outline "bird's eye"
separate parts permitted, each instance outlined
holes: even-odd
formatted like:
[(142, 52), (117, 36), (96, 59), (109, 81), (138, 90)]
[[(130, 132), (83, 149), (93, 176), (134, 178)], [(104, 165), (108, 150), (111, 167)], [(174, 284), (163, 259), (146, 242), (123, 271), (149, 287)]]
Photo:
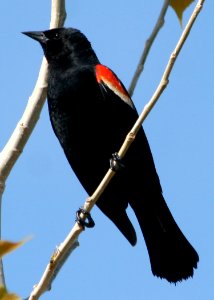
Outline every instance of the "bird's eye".
[(59, 33), (55, 33), (55, 39), (58, 39), (59, 37)]

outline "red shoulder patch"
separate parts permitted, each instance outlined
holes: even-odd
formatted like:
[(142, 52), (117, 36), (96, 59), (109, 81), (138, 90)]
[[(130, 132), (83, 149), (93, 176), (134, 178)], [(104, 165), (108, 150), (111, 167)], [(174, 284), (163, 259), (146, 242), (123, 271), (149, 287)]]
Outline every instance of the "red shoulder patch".
[(105, 83), (104, 84), (107, 86), (125, 102), (131, 106), (132, 108), (133, 106), (133, 104), (128, 93), (124, 87), (121, 82), (115, 74), (107, 67), (103, 65), (99, 64), (97, 64), (96, 67), (96, 78), (99, 84)]

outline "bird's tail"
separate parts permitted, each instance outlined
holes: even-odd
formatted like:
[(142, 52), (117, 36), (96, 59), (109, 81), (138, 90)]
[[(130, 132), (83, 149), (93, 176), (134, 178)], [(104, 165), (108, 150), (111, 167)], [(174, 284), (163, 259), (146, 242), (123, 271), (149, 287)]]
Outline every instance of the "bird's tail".
[(199, 260), (198, 254), (185, 237), (174, 220), (161, 193), (158, 195), (154, 195), (150, 201), (144, 201), (143, 206), (141, 202), (141, 207), (135, 207), (140, 204), (138, 202), (131, 205), (134, 210), (140, 225), (145, 240), (149, 255), (152, 271), (155, 276), (162, 278), (164, 278), (170, 282), (175, 283), (193, 276), (194, 268), (197, 268), (197, 263)]

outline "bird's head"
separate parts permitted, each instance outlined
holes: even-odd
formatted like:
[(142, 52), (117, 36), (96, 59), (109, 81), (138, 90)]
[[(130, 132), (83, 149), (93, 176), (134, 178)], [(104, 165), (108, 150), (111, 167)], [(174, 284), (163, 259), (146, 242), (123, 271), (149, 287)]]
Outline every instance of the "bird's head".
[(26, 35), (39, 42), (41, 45), (48, 62), (59, 61), (66, 60), (69, 56), (69, 59), (74, 61), (77, 60), (89, 60), (93, 57), (97, 59), (95, 54), (91, 47), (90, 43), (87, 39), (84, 34), (82, 34), (79, 30), (72, 28), (57, 28), (53, 29), (44, 31), (36, 31), (22, 32)]

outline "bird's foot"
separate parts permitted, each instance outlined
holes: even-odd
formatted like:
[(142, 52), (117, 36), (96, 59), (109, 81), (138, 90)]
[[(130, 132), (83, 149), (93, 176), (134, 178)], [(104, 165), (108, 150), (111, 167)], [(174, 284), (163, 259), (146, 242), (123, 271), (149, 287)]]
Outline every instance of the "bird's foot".
[(83, 227), (84, 230), (86, 228), (84, 227), (91, 228), (95, 226), (95, 223), (91, 216), (92, 215), (83, 208), (79, 208), (76, 213), (76, 222)]
[(110, 169), (115, 172), (122, 170), (125, 166), (124, 165), (122, 162), (122, 160), (118, 154), (119, 153), (114, 153), (113, 152), (112, 157), (110, 160)]

